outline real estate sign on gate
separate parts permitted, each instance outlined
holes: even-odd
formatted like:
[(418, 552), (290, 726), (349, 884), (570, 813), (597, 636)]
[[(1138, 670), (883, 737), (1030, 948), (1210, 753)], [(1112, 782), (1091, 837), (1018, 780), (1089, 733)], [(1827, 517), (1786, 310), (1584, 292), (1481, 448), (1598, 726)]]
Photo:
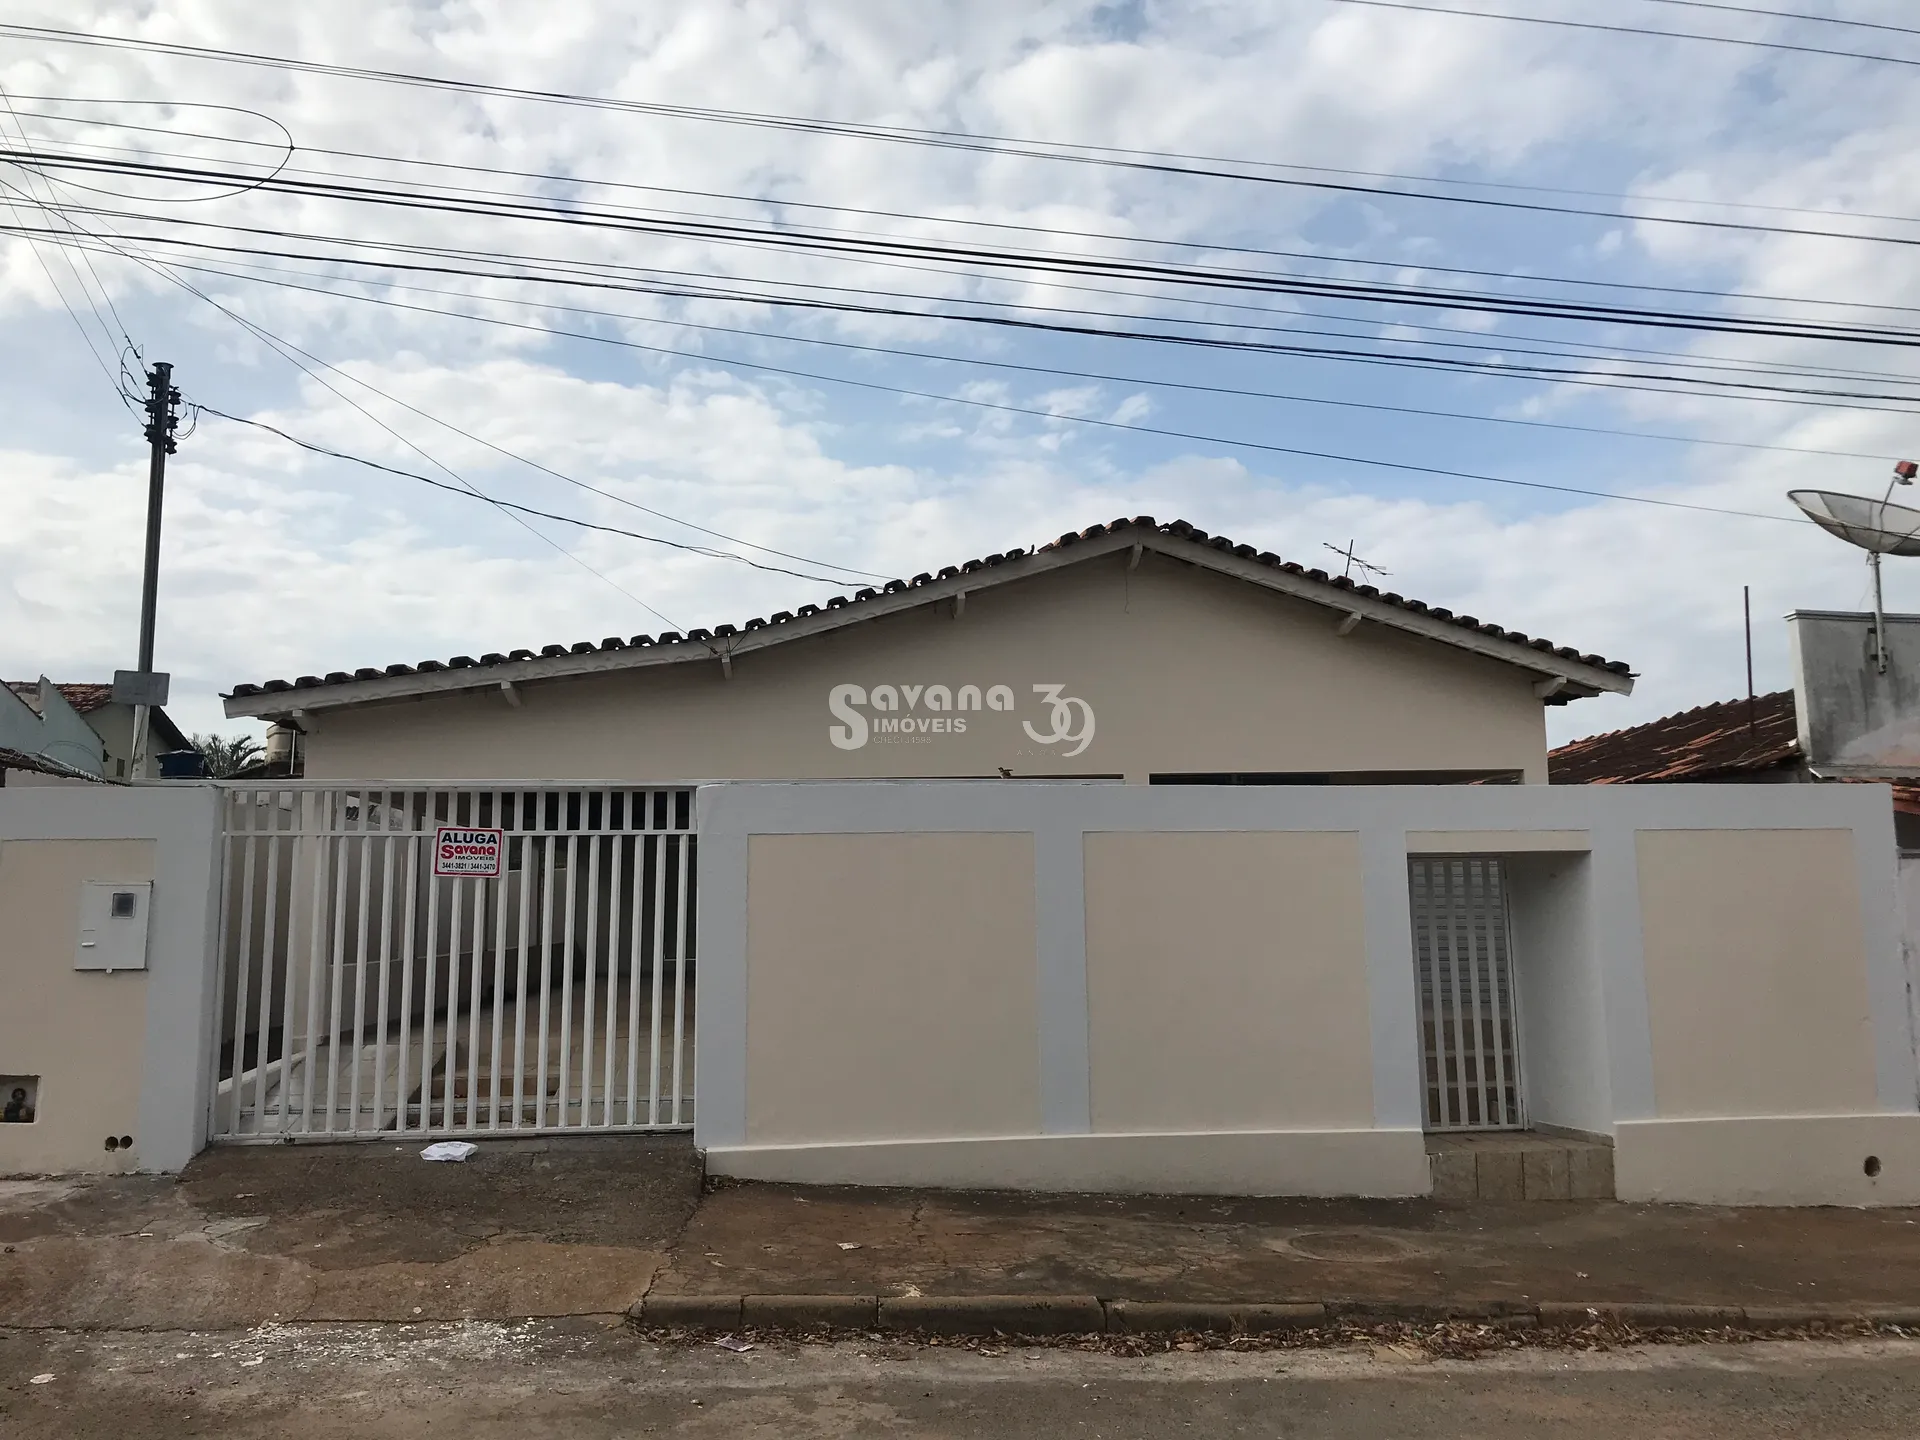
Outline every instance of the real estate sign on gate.
[(467, 876), (498, 877), (501, 873), (504, 833), (501, 829), (478, 829), (440, 825), (435, 835), (433, 873), (437, 876)]

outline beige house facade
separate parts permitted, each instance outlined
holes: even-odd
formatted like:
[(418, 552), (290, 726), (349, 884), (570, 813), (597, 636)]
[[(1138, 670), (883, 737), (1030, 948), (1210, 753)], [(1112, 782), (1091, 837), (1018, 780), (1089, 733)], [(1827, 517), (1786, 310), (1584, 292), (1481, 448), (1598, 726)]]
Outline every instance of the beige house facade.
[(1071, 777), (1127, 780), (1425, 783), (1546, 780), (1544, 705), (1632, 687), (1626, 667), (1215, 541), (1188, 526), (1123, 521), (1028, 552), (1000, 556), (739, 628), (507, 654), (238, 687), (227, 713), (275, 719), (300, 728), (308, 779), (525, 778), (635, 780)]

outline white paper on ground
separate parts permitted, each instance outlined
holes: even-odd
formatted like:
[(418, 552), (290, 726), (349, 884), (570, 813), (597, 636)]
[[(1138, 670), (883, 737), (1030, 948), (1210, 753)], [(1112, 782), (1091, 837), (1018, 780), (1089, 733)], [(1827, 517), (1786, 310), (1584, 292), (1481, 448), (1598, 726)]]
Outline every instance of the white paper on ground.
[(428, 1161), (442, 1161), (461, 1162), (466, 1160), (476, 1153), (478, 1148), (475, 1144), (464, 1141), (441, 1141), (429, 1145), (421, 1151), (421, 1158)]

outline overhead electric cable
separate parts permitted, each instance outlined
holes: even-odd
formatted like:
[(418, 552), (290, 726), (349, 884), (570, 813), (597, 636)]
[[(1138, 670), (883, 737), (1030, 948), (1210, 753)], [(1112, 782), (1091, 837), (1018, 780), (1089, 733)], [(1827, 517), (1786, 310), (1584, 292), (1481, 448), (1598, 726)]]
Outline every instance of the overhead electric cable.
[(1752, 38), (1658, 29), (1590, 21), (1468, 9), (1418, 3), (1408, 0), (1328, 0), (1328, 2), (1382, 9), (1450, 15), (1623, 35), (1687, 40), (1911, 67), (1920, 66), (1920, 60)]
[[(1179, 156), (1162, 159), (1125, 158), (1156, 153), (1087, 145), (1069, 145), (966, 132), (865, 124), (640, 101), (603, 99), (575, 93), (537, 90), (230, 50), (40, 26), (0, 23), (0, 34), (54, 42), (128, 49), (198, 59), (544, 103), (579, 106), (706, 122), (1004, 155), (1039, 160), (1361, 194), (1374, 198), (1401, 198), (1669, 224), (1738, 229), (1767, 229), (1722, 221), (1593, 211), (1572, 207), (1376, 187), (1212, 167), (1229, 163), (1272, 168), (1259, 162), (1214, 161), (1194, 156), (1191, 163), (1170, 163)], [(1386, 5), (1404, 9), (1432, 8), (1381, 0), (1337, 0), (1341, 3)], [(1913, 243), (1898, 239), (1834, 232), (1835, 238)], [(1576, 22), (1543, 22), (1597, 29), (1624, 28)], [(1444, 11), (1462, 15), (1486, 14), (1488, 18), (1535, 19), (1466, 11)], [(1784, 233), (1823, 235), (1822, 231), (1790, 230)]]
[[(999, 360), (990, 357), (964, 356), (691, 321), (449, 291), (426, 286), (393, 284), (391, 290), (620, 321), (642, 323), (970, 367), (981, 367), (1157, 389), (1171, 389), (1224, 396), (1610, 436), (1671, 443), (1859, 459), (1892, 460), (1899, 456), (1680, 435), (1324, 397)], [(383, 304), (381, 297), (317, 286), (289, 284), (251, 273), (175, 261), (167, 262), (192, 272), (271, 285), (366, 303)], [(489, 323), (507, 323), (436, 307), (402, 307), (440, 316)], [(619, 342), (581, 332), (535, 327), (540, 333), (610, 344)], [(753, 544), (719, 532), (689, 526), (737, 543)], [(822, 564), (807, 557), (768, 551), (803, 563)], [(689, 525), (676, 517), (634, 505), (656, 516)], [(278, 267), (263, 267), (281, 274), (308, 275)], [(502, 450), (509, 457), (544, 469), (522, 456)], [(610, 492), (594, 490), (608, 498), (634, 504)], [(585, 485), (571, 477), (548, 471), (571, 484)], [(873, 572), (849, 570), (852, 574), (884, 579)], [(463, 431), (463, 435), (484, 445), (491, 444)], [(695, 357), (705, 352), (675, 352)]]
[(813, 574), (757, 562), (742, 556), (518, 504), (481, 494), (467, 487), (435, 479), (298, 438), (271, 424), (228, 413), (197, 401), (191, 407), (200, 414), (266, 431), (300, 448), (402, 478), (407, 478), (469, 498), (479, 499), (496, 507), (595, 531), (614, 534), (711, 558), (731, 560), (762, 570), (838, 586), (847, 585), (845, 578)]

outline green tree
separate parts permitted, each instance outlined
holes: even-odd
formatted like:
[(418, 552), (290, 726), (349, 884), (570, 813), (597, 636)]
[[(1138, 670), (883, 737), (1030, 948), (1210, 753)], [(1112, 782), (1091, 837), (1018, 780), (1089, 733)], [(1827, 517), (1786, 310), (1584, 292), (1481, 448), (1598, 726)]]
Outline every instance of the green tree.
[(202, 756), (209, 776), (220, 778), (229, 777), (258, 757), (264, 751), (261, 742), (253, 736), (244, 735), (226, 736), (209, 733), (192, 735), (192, 743)]

